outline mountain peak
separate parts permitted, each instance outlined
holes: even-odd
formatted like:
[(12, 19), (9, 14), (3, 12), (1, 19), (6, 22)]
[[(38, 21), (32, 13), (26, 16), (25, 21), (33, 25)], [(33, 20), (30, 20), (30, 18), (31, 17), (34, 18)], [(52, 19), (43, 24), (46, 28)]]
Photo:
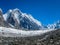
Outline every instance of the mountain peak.
[(41, 25), (42, 26), (40, 22), (30, 15), (22, 12), (17, 8), (13, 9), (12, 10), (10, 9), (7, 13), (6, 12), (3, 16), (6, 21), (7, 22), (11, 25), (15, 27), (20, 28), (31, 30), (37, 30), (41, 29)]
[(17, 8), (13, 9), (14, 12), (18, 12), (21, 13), (21, 11)]
[(16, 11), (20, 9), (16, 8), (14, 9), (12, 9)]

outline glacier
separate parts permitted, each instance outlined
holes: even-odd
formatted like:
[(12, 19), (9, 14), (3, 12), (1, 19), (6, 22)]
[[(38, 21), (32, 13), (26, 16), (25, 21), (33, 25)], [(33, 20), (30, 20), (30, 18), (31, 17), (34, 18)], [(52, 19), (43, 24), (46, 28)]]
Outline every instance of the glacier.
[(51, 31), (56, 31), (53, 29), (42, 30), (38, 30), (32, 31), (34, 30), (29, 31), (23, 30), (14, 29), (12, 28), (0, 27), (0, 36), (7, 37), (24, 37), (35, 36), (39, 35), (39, 36), (43, 34)]

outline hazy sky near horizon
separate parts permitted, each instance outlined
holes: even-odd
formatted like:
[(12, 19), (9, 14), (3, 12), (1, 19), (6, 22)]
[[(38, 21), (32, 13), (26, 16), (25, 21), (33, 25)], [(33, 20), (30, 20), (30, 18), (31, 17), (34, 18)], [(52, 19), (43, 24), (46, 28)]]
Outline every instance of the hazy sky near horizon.
[(4, 13), (8, 11), (10, 9), (19, 8), (22, 12), (30, 14), (35, 18), (41, 22), (42, 24), (46, 25), (47, 24), (51, 24), (59, 20), (60, 20), (60, 0), (0, 0), (0, 9), (1, 7)]

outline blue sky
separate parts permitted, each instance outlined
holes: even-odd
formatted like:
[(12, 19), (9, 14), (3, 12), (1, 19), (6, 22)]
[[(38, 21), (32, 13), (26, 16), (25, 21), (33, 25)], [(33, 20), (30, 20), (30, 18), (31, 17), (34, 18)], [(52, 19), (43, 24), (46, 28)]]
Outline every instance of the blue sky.
[(11, 9), (18, 8), (23, 12), (25, 13), (32, 14), (32, 16), (38, 20), (43, 24), (45, 25), (54, 23), (55, 22), (59, 20), (60, 20), (60, 1), (58, 0), (0, 0), (0, 8), (2, 8), (4, 12), (4, 13), (8, 11), (7, 10)]

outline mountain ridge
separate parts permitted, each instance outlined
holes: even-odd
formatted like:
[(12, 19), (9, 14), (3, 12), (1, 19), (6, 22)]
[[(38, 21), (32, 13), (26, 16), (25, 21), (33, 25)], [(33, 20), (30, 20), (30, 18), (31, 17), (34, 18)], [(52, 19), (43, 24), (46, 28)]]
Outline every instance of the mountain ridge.
[[(11, 28), (16, 28), (16, 29), (38, 30), (42, 28), (41, 26), (42, 26), (40, 21), (40, 22), (34, 18), (31, 15), (25, 13), (23, 13), (17, 8), (12, 10), (11, 9), (7, 11), (7, 13), (4, 14), (1, 14), (3, 18), (4, 21), (7, 23), (7, 25), (9, 25), (9, 27), (11, 27)], [(1, 11), (1, 10), (0, 10)], [(2, 13), (2, 12), (1, 13)]]
[[(2, 24), (7, 27), (16, 28), (16, 29), (26, 29), (26, 30), (40, 30), (40, 29), (60, 29), (60, 20), (59, 23), (57, 22), (52, 24), (49, 24), (47, 26), (44, 26), (41, 22), (35, 19), (34, 17), (32, 17), (32, 15), (26, 13), (21, 12), (18, 8), (15, 8), (15, 9), (10, 9), (4, 15), (2, 9), (0, 9), (0, 15), (1, 15), (1, 22), (3, 22), (4, 21), (5, 24), (1, 23), (1, 26)], [(6, 25), (5, 25), (6, 24)]]

